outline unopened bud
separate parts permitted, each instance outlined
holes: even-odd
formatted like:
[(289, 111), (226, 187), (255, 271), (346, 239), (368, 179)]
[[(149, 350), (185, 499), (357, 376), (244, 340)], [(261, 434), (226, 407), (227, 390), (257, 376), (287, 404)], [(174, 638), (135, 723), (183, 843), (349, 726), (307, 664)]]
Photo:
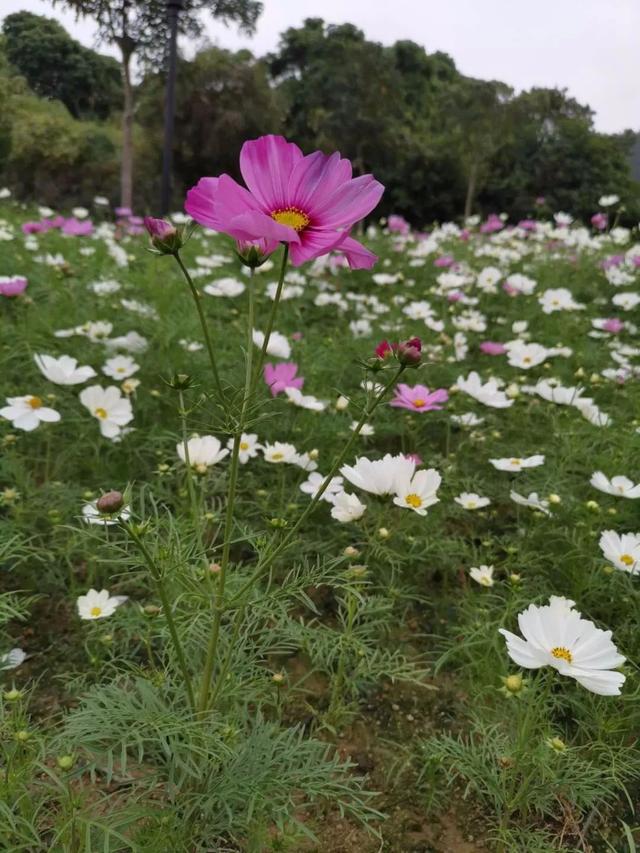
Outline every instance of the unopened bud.
[(548, 745), (553, 749), (558, 752), (564, 752), (567, 747), (565, 743), (561, 738), (557, 737), (553, 737), (547, 741)]
[(160, 254), (176, 254), (183, 244), (182, 233), (173, 225), (165, 220), (149, 217), (144, 217), (144, 224), (149, 234), (153, 248)]
[(97, 500), (96, 505), (97, 510), (102, 514), (110, 515), (115, 513), (123, 507), (124, 503), (124, 499), (122, 493), (116, 490), (112, 490), (104, 494)]
[(66, 771), (71, 769), (73, 767), (75, 759), (72, 755), (62, 755), (57, 758), (57, 763), (59, 768)]
[(419, 338), (415, 337), (404, 342), (399, 343), (396, 352), (397, 358), (400, 364), (414, 367), (420, 364), (422, 357), (422, 343)]

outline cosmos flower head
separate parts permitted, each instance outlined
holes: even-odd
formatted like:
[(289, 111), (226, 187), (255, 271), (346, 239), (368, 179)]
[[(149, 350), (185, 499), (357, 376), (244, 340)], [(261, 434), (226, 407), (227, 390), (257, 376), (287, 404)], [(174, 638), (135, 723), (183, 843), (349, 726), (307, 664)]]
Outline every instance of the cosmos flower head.
[(353, 178), (351, 163), (336, 153), (328, 156), (319, 151), (305, 156), (298, 146), (279, 136), (267, 135), (244, 143), (240, 155), (240, 168), (246, 189), (228, 175), (202, 178), (187, 194), (185, 209), (193, 219), (208, 228), (226, 233), (238, 241), (246, 253), (247, 244), (258, 246), (263, 255), (273, 252), (281, 242), (288, 245), (292, 264), (296, 266), (334, 251), (343, 252), (352, 268), (371, 268), (377, 257), (349, 235), (352, 227), (376, 207), (385, 188), (370, 175)]
[(586, 689), (594, 693), (607, 696), (619, 695), (626, 676), (616, 670), (626, 661), (618, 651), (611, 639), (611, 631), (601, 630), (574, 609), (572, 601), (553, 596), (548, 605), (540, 606), (532, 604), (518, 616), (518, 623), (522, 637), (501, 628), (500, 632), (505, 638), (509, 655), (516, 664), (528, 669), (538, 669), (545, 666), (550, 666), (562, 675), (572, 678)]

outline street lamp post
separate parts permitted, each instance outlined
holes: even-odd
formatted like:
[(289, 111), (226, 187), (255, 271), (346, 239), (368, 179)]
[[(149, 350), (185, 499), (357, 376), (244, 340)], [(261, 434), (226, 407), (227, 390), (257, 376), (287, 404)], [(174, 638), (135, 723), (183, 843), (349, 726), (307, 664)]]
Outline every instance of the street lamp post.
[(177, 39), (179, 14), (183, 5), (183, 0), (166, 0), (169, 29), (169, 59), (165, 100), (163, 161), (161, 196), (161, 215), (166, 215), (169, 211), (171, 196), (171, 179), (173, 152), (173, 141), (175, 110), (175, 91), (177, 64)]

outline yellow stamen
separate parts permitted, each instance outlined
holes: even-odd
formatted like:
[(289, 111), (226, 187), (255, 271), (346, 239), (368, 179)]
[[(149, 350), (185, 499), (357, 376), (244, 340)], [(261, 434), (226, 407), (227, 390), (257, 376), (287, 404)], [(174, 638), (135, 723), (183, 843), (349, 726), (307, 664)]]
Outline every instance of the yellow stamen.
[(518, 458), (513, 458), (509, 461), (513, 465), (521, 465), (522, 460)]
[(279, 461), (284, 458), (284, 454), (280, 452), (275, 452), (277, 453), (273, 453), (271, 457), (273, 461)]
[(32, 409), (37, 409), (43, 406), (43, 402), (40, 397), (35, 396), (31, 396), (27, 401), (29, 405)]
[(416, 508), (421, 508), (423, 501), (417, 494), (413, 493), (405, 496), (405, 501), (407, 505)]
[(466, 506), (467, 506), (468, 509), (475, 509), (477, 505), (477, 502), (475, 501), (468, 501)]
[(104, 408), (100, 407), (99, 407), (94, 410), (94, 412), (95, 416), (101, 419), (106, 419), (107, 417), (107, 412)]
[(100, 616), (102, 612), (102, 608), (98, 607), (99, 606), (95, 606), (91, 608), (90, 612), (91, 616), (95, 617), (99, 617)]
[(419, 408), (423, 407), (424, 406), (426, 401), (423, 399), (418, 398), (413, 401), (412, 400), (414, 407)]
[(249, 449), (249, 444), (246, 442), (240, 442), (239, 448), (244, 451), (248, 449)]
[(629, 566), (634, 565), (635, 561), (631, 555), (627, 554), (622, 554), (619, 559), (624, 565)]
[(277, 210), (271, 213), (271, 217), (278, 223), (292, 228), (297, 231), (301, 231), (309, 225), (310, 219), (304, 212), (297, 208), (293, 207)]
[(552, 656), (558, 659), (562, 659), (569, 663), (571, 663), (573, 659), (572, 653), (568, 649), (564, 647), (554, 647), (551, 651)]
[(532, 359), (528, 356), (523, 358), (523, 363), (527, 364), (531, 363)]

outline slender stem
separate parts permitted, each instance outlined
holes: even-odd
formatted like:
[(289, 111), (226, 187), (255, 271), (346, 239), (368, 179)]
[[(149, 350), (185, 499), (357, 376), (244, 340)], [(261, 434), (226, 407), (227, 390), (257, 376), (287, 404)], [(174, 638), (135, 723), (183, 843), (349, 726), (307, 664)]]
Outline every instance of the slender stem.
[(405, 368), (402, 364), (390, 380), (374, 399), (370, 406), (366, 407), (351, 436), (336, 459), (330, 471), (306, 508), (278, 545), (259, 562), (253, 574), (229, 603), (232, 604), (241, 599), (276, 558), (289, 544), (302, 524), (318, 504), (360, 433), (361, 429), (371, 416), (393, 384), (394, 385)]
[(249, 301), (247, 323), (247, 339), (245, 361), (245, 381), (242, 407), (233, 439), (223, 538), (223, 548), (213, 623), (208, 645), (202, 677), (198, 702), (198, 712), (203, 713), (207, 707), (211, 682), (216, 660), (221, 623), (224, 610), (224, 597), (231, 545), (234, 512), (239, 466), (239, 457), (241, 438), (245, 427), (250, 400), (254, 391), (256, 378), (253, 374), (253, 331), (255, 308), (253, 270), (249, 282)]
[(289, 253), (289, 246), (285, 243), (283, 246), (283, 251), (280, 272), (276, 292), (264, 335), (264, 339), (259, 357), (257, 362), (254, 380), (259, 376), (262, 370), (266, 356), (269, 343), (282, 293)]
[(179, 389), (179, 403), (180, 409), (179, 414), (181, 425), (182, 440), (185, 459), (187, 487), (188, 491), (193, 521), (194, 527), (197, 531), (199, 528), (199, 511), (193, 478), (193, 474), (189, 454), (187, 425), (183, 391)]
[(162, 574), (141, 538), (135, 531), (131, 525), (124, 524), (123, 527), (134, 542), (142, 555), (156, 585), (178, 662), (184, 681), (189, 703), (192, 710), (195, 711), (195, 698), (184, 653), (178, 632), (173, 617), (171, 603), (162, 579)]
[(205, 341), (208, 353), (213, 376), (219, 400), (223, 401), (225, 397), (219, 377), (214, 351), (201, 302), (201, 297), (195, 285), (178, 252), (175, 252), (174, 256), (188, 284), (197, 310)]

